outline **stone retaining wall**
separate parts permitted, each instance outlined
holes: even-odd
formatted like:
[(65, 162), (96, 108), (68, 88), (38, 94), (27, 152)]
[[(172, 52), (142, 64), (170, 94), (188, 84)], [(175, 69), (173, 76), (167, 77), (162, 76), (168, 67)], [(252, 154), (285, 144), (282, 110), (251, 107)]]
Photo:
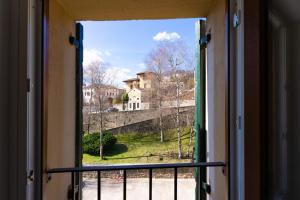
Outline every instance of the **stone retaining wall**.
[[(156, 109), (152, 109), (150, 110), (128, 111), (105, 113), (102, 114), (103, 120), (103, 124), (106, 130), (111, 130), (114, 132), (120, 132), (120, 130), (133, 131), (142, 131), (146, 130), (148, 131), (158, 126), (159, 111)], [(90, 125), (88, 122), (88, 116), (84, 116), (84, 122), (83, 120), (84, 127), (84, 131), (90, 130), (90, 132), (94, 132), (98, 130), (97, 124), (99, 123), (100, 114), (90, 114)], [(176, 108), (170, 108), (166, 109), (163, 109), (162, 114), (163, 112), (163, 117), (164, 123), (166, 127), (164, 128), (170, 128), (174, 126), (175, 118)], [(193, 121), (194, 115), (194, 106), (190, 107), (180, 107), (181, 118), (180, 120), (182, 124), (187, 124), (187, 116), (189, 117), (189, 121), (190, 125)]]

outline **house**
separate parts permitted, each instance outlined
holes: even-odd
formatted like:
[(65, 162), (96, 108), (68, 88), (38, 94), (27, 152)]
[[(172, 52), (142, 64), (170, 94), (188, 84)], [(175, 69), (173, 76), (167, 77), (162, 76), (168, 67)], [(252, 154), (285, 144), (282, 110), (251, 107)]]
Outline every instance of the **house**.
[(83, 1), (65, 0), (5, 0), (0, 2), (0, 23), (1, 27), (0, 46), (0, 86), (2, 95), (0, 99), (0, 197), (4, 200), (56, 200), (81, 199), (81, 181), (79, 173), (93, 169), (98, 176), (99, 189), (97, 195), (101, 196), (101, 170), (123, 169), (123, 199), (126, 199), (126, 171), (134, 169), (135, 165), (86, 167), (81, 164), (81, 140), (80, 117), (82, 82), (81, 71), (83, 31), (78, 21), (85, 20), (108, 20), (201, 18), (196, 30), (197, 38), (195, 45), (198, 54), (195, 59), (197, 80), (196, 97), (197, 117), (195, 121), (196, 136), (195, 151), (195, 163), (143, 165), (138, 167), (149, 171), (149, 193), (137, 196), (141, 199), (152, 199), (152, 169), (170, 167), (174, 172), (174, 193), (167, 193), (168, 197), (177, 199), (177, 170), (183, 166), (195, 168), (197, 186), (194, 190), (198, 200), (275, 200), (279, 199), (294, 200), (300, 199), (299, 182), (300, 178), (299, 163), (300, 142), (299, 138), (300, 100), (300, 55), (300, 22), (299, 1), (291, 0), (117, 0), (104, 1), (88, 0)]
[(129, 111), (136, 110), (141, 110), (150, 109), (151, 107), (151, 99), (152, 91), (154, 83), (154, 73), (149, 71), (144, 71), (146, 72), (142, 72), (135, 74), (138, 76), (135, 78), (128, 79), (123, 81), (126, 85), (126, 91), (128, 94), (129, 99), (127, 108)]
[(108, 102), (111, 107), (114, 99), (115, 99), (124, 93), (125, 91), (124, 89), (120, 89), (116, 87), (108, 85), (104, 85), (100, 87), (98, 87), (95, 85), (83, 85), (82, 89), (83, 99), (83, 103), (86, 105), (91, 104), (89, 103), (96, 104), (97, 104), (99, 96), (100, 95), (102, 99), (106, 102)]
[[(156, 86), (155, 77), (155, 73), (148, 71), (137, 73), (137, 77), (129, 79), (123, 81), (126, 85), (126, 91), (129, 97), (128, 106), (127, 110), (143, 110), (153, 108), (157, 108), (158, 104), (157, 100), (155, 96)], [(194, 83), (193, 74), (185, 72), (180, 72), (178, 75), (181, 80), (179, 84), (180, 90), (180, 106), (194, 106)], [(172, 74), (167, 74), (163, 76), (162, 83), (161, 91), (162, 95), (162, 107), (166, 108), (171, 107), (176, 107), (176, 99), (173, 98), (176, 96), (176, 84), (172, 78)], [(190, 81), (192, 81), (192, 85), (187, 84)]]
[(142, 107), (141, 103), (142, 95), (141, 96), (142, 92), (140, 89), (135, 88), (131, 89), (128, 93), (129, 100), (128, 103), (128, 110), (143, 110)]
[(154, 82), (154, 73), (149, 71), (144, 71), (146, 72), (142, 72), (135, 74), (138, 76), (135, 78), (128, 79), (123, 81), (126, 85), (126, 92), (128, 92), (132, 89), (136, 88), (137, 89), (149, 89), (153, 88)]
[(147, 89), (143, 89), (133, 88), (128, 93), (129, 100), (127, 104), (128, 104), (128, 109), (129, 111), (136, 110), (143, 110), (150, 109), (151, 107), (151, 90)]

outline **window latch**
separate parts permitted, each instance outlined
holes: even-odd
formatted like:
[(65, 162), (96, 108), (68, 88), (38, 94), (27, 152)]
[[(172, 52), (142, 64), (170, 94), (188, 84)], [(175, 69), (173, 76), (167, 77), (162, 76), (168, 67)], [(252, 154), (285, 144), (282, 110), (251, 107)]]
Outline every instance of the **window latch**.
[(238, 11), (234, 13), (233, 16), (233, 27), (236, 28), (240, 25), (241, 21), (241, 10), (236, 10)]
[(202, 37), (201, 37), (199, 42), (200, 44), (200, 48), (203, 49), (207, 47), (207, 45), (211, 40), (211, 35), (209, 32), (208, 34)]
[(69, 39), (70, 44), (75, 46), (77, 49), (80, 45), (80, 43), (74, 36), (70, 36)]
[(29, 170), (27, 173), (27, 178), (28, 182), (33, 182), (34, 180), (34, 171), (33, 170)]
[(31, 82), (29, 78), (27, 78), (27, 84), (26, 82), (27, 86), (27, 92), (30, 92), (31, 86)]

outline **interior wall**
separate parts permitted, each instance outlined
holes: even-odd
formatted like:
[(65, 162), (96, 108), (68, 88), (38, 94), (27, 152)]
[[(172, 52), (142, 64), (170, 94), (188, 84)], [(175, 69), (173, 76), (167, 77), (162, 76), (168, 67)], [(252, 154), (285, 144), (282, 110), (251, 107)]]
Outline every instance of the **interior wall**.
[(27, 181), (26, 172), (26, 116), (27, 91), (26, 84), (27, 60), (27, 1), (11, 0), (5, 0), (0, 2), (0, 24), (3, 28), (0, 32), (0, 89), (1, 93), (0, 104), (0, 157), (1, 161), (0, 170), (0, 199), (26, 199), (26, 185)]
[(215, 0), (150, 0), (152, 1), (146, 0), (114, 0), (104, 1), (86, 0), (82, 1), (64, 0), (58, 0), (71, 15), (77, 20), (121, 20), (144, 19), (159, 19), (182, 18), (196, 18), (200, 16), (207, 16), (208, 13), (214, 1)]
[[(8, 81), (9, 73), (9, 44), (10, 38), (9, 31), (5, 31), (0, 31), (0, 89), (1, 93), (0, 104), (0, 131), (1, 129), (0, 138), (0, 157), (1, 161), (0, 170), (0, 196), (4, 199), (8, 199), (8, 183), (7, 185), (8, 177), (8, 156), (9, 158), (8, 150), (9, 132), (8, 121), (9, 111), (8, 107), (9, 97), (8, 99), (9, 89)], [(0, 26), (5, 27), (9, 30), (10, 28), (9, 24), (10, 18), (10, 1), (2, 1), (0, 8)]]
[[(46, 115), (44, 121), (46, 129), (45, 135), (46, 139), (44, 165), (47, 169), (63, 167), (74, 167), (75, 163), (75, 102), (76, 98), (75, 93), (75, 47), (69, 43), (69, 36), (75, 35), (75, 22), (57, 1), (53, 0), (49, 2), (49, 41), (48, 68), (45, 69), (46, 88), (44, 88), (45, 106), (44, 110)], [(63, 175), (52, 175), (52, 179), (48, 182), (44, 179), (44, 197), (49, 200), (56, 199), (67, 199), (67, 193), (68, 187), (71, 183), (71, 178), (70, 174), (66, 175), (62, 174)]]
[(262, 191), (262, 182), (263, 177), (262, 170), (263, 153), (262, 148), (262, 141), (266, 140), (267, 141), (265, 128), (266, 124), (265, 119), (264, 112), (266, 108), (262, 106), (266, 97), (264, 89), (266, 78), (263, 77), (266, 67), (265, 63), (266, 56), (263, 49), (265, 40), (264, 35), (264, 28), (262, 18), (263, 17), (261, 12), (263, 9), (262, 4), (266, 1), (254, 0), (244, 0), (244, 160), (245, 171), (244, 175), (245, 183), (244, 194), (246, 200), (261, 199)]
[[(212, 38), (207, 47), (207, 77), (208, 121), (208, 157), (209, 161), (223, 161), (227, 162), (227, 141), (228, 143), (227, 136), (227, 98), (226, 94), (227, 86), (227, 41), (226, 35), (227, 15), (227, 11), (226, 0), (216, 0), (213, 8), (207, 17), (207, 32), (211, 33)], [(228, 199), (228, 180), (227, 172), (223, 173), (222, 168), (210, 168), (208, 180), (212, 190), (211, 195), (209, 195), (209, 199), (220, 200)]]
[(300, 125), (299, 121), (300, 117), (300, 59), (300, 37), (299, 39), (300, 31), (300, 23), (292, 24), (287, 27), (287, 41), (288, 45), (287, 52), (287, 115), (287, 124), (288, 156), (288, 199), (300, 199), (299, 183), (300, 177), (299, 169), (300, 163), (300, 156), (299, 158), (300, 150), (300, 133), (299, 135)]

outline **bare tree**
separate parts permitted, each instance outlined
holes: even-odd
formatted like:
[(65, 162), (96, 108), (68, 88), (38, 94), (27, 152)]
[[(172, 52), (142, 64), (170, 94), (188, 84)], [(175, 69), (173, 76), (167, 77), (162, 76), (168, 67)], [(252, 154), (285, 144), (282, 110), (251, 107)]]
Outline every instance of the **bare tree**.
[[(181, 97), (185, 91), (184, 87), (186, 80), (183, 78), (187, 78), (186, 72), (193, 72), (193, 64), (191, 55), (188, 50), (187, 46), (185, 44), (181, 39), (177, 41), (160, 42), (156, 48), (151, 52), (149, 54), (146, 59), (146, 65), (150, 71), (154, 72), (155, 76), (155, 81), (156, 85), (155, 90), (156, 102), (157, 102), (160, 115), (160, 125), (161, 141), (163, 141), (163, 133), (162, 129), (163, 125), (162, 120), (162, 103), (164, 97), (166, 100), (166, 96), (175, 97), (176, 105), (176, 124), (178, 139), (178, 158), (181, 159), (182, 157), (182, 148), (180, 120), (180, 105)], [(163, 83), (164, 76), (168, 76), (171, 77), (169, 82), (172, 82), (172, 84)], [(191, 73), (191, 74), (193, 79), (193, 73)]]
[[(108, 86), (112, 85), (112, 80), (113, 80), (110, 74), (108, 74), (106, 68), (107, 64), (106, 64), (102, 62), (96, 61), (88, 65), (84, 72), (86, 77), (87, 81), (90, 82), (91, 91), (90, 108), (90, 115), (92, 114), (92, 106), (94, 106), (96, 114), (100, 115), (98, 116), (99, 121), (95, 123), (97, 123), (97, 127), (99, 131), (100, 137), (100, 157), (102, 160), (104, 155), (103, 152), (103, 136), (104, 126), (105, 120), (103, 116), (103, 113), (108, 106), (107, 101), (105, 94), (105, 90)], [(90, 116), (89, 117), (88, 121), (89, 119), (90, 121)]]
[(188, 113), (186, 116), (187, 119), (186, 120), (187, 127), (188, 127), (190, 128), (189, 133), (189, 140), (188, 149), (187, 156), (190, 157), (190, 148), (192, 144), (193, 137), (194, 131), (194, 127), (191, 125), (194, 124), (194, 123), (195, 122), (191, 123), (190, 124), (189, 115)]
[(163, 96), (162, 92), (163, 86), (163, 79), (165, 74), (167, 70), (166, 54), (167, 54), (166, 49), (164, 46), (158, 46), (149, 53), (146, 58), (146, 65), (149, 71), (153, 72), (154, 76), (154, 85), (153, 83), (154, 88), (153, 89), (154, 103), (157, 104), (159, 112), (159, 126), (161, 138), (161, 142), (165, 141), (164, 140), (163, 127), (162, 104)]
[(175, 42), (167, 42), (163, 43), (164, 49), (165, 47), (166, 56), (172, 79), (175, 84), (176, 92), (175, 96), (176, 100), (176, 124), (178, 140), (178, 159), (182, 159), (182, 143), (181, 138), (182, 132), (180, 124), (180, 106), (181, 96), (183, 95), (184, 91), (184, 83), (183, 78), (185, 74), (186, 71), (189, 71), (193, 69), (193, 67), (190, 54), (189, 54), (187, 46), (185, 45), (183, 41), (177, 41)]

